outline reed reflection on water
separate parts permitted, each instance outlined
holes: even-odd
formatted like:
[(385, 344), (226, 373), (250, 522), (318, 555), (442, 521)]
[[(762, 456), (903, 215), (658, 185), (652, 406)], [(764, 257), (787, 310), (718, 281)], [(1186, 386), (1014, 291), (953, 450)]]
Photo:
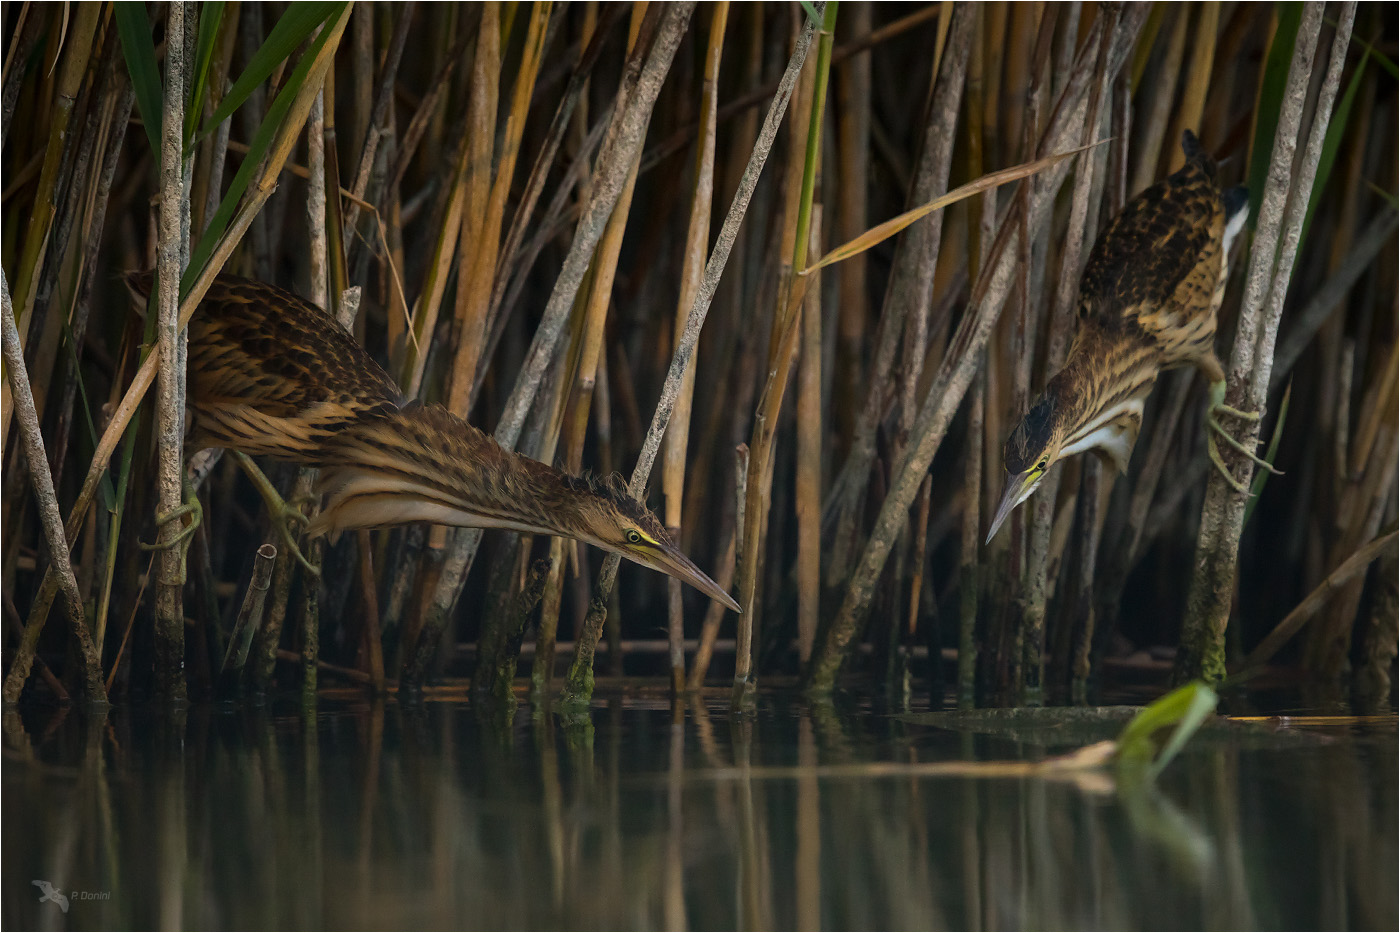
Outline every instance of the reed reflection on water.
[[(317, 716), (197, 707), (178, 713), (122, 709), (94, 724), (77, 712), (7, 712), (3, 783), (4, 924), (9, 928), (181, 927), (590, 928), (1393, 928), (1396, 924), (1396, 749), (1394, 716), (1368, 727), (1281, 733), (1282, 738), (1202, 734), (1152, 789), (1117, 794), (1110, 783), (932, 776), (925, 762), (1042, 757), (1048, 746), (998, 736), (936, 729), (860, 711), (824, 713), (766, 698), (755, 719), (731, 722), (725, 708), (618, 700), (594, 710), (593, 728), (574, 731), (523, 709), (505, 726), (466, 704), (324, 706)], [(45, 879), (69, 898), (66, 912), (31, 882)]]

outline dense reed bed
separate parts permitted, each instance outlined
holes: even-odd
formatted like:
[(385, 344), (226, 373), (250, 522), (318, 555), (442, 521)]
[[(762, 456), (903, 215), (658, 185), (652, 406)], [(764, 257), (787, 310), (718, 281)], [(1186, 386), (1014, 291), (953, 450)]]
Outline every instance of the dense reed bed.
[[(1180, 679), (1283, 667), (1385, 701), (1396, 661), (1397, 364), (1395, 18), (1382, 4), (584, 4), (7, 4), (4, 14), (4, 698), (182, 696), (296, 685), (313, 698), (321, 675), (410, 696), (432, 679), (470, 675), (477, 690), (506, 697), (520, 658), (535, 696), (586, 705), (598, 674), (668, 676), (677, 691), (732, 678), (737, 703), (765, 676), (826, 696), (842, 676), (877, 686), (896, 702), (955, 677), (959, 702), (1033, 703), (1087, 694), (1113, 676), (1142, 669)], [(441, 403), (526, 454), (573, 471), (618, 472), (745, 611), (739, 617), (666, 579), (561, 539), (408, 526), (307, 545), (321, 580), (299, 572), (234, 463), (184, 451), (183, 323), (219, 270), (278, 284), (332, 310), (409, 395)], [(1186, 370), (1161, 378), (1125, 477), (1085, 457), (1065, 463), (989, 545), (982, 542), (1003, 483), (1001, 443), (1068, 350), (1079, 270), (1097, 233), (1131, 195), (1179, 166), (1184, 128), (1221, 159), (1224, 182), (1251, 186), (1250, 233), (1236, 252), (1216, 344), (1237, 406), (1267, 412), (1244, 439), (1263, 443), (1284, 475), (1266, 477), (1227, 453), (1246, 498), (1207, 467), (1204, 382)], [(174, 541), (183, 524), (152, 519), (178, 506), (187, 463), (203, 508), (187, 557), (139, 544)], [(117, 276), (152, 267), (162, 283), (147, 313), (137, 314)], [(281, 467), (283, 488), (305, 495), (315, 476)]]

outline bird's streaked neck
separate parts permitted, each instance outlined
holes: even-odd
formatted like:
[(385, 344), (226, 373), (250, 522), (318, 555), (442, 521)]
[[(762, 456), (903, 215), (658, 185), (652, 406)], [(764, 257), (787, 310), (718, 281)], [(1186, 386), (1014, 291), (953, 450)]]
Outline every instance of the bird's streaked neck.
[(1086, 362), (1090, 354), (1077, 342), (1064, 369), (1052, 379), (1051, 386), (1056, 392), (1065, 426), (1057, 460), (1090, 450), (1097, 450), (1112, 461), (1120, 471), (1125, 471), (1142, 421), (1145, 401), (1154, 386), (1158, 364), (1148, 351), (1125, 344), (1105, 352), (1100, 345), (1092, 367)]

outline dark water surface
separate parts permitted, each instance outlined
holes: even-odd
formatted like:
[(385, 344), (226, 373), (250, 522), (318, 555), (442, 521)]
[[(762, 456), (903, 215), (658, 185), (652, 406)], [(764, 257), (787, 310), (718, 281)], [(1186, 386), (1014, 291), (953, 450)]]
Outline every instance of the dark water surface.
[[(594, 707), (591, 729), (569, 729), (524, 707), (504, 726), (466, 703), (430, 702), (418, 708), (323, 700), (319, 713), (305, 718), (295, 707), (255, 710), (197, 706), (179, 713), (125, 708), (94, 724), (77, 711), (7, 713), (3, 778), (3, 925), (15, 928), (723, 928), (996, 929), (1397, 928), (1397, 763), (1395, 718), (1221, 722), (1201, 733), (1151, 787), (1126, 793), (1104, 774), (1069, 779), (941, 773), (939, 762), (1040, 759), (1114, 733), (1116, 724), (1084, 730), (1050, 720), (1012, 725), (975, 717), (936, 725), (859, 709), (815, 711), (783, 698), (761, 697), (756, 716), (733, 722), (722, 698), (695, 701), (675, 712), (666, 700), (616, 699)], [(44, 896), (35, 880), (50, 882), (68, 910)]]

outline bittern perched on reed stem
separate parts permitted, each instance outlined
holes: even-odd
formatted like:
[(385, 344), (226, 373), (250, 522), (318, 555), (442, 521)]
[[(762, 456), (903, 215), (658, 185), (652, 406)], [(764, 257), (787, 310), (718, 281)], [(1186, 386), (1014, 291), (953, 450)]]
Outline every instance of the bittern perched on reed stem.
[(1144, 404), (1160, 371), (1190, 364), (1196, 366), (1210, 382), (1210, 406), (1207, 416), (1207, 448), (1211, 460), (1237, 490), (1247, 492), (1223, 464), (1216, 446), (1216, 436), (1268, 469), (1273, 468), (1234, 439), (1219, 422), (1220, 415), (1256, 421), (1260, 415), (1224, 406), (1225, 373), (1213, 350), (1218, 311), (1226, 285), (1229, 249), (1246, 218), (1247, 192), (1242, 186), (1220, 191), (1215, 162), (1188, 129), (1181, 140), (1186, 162), (1182, 169), (1142, 192), (1114, 219), (1094, 244), (1081, 278), (1077, 313), (1079, 325), (1063, 369), (1049, 380), (1044, 392), (1009, 435), (1003, 454), (1008, 481), (987, 538), (989, 542), (1012, 511), (1036, 490), (1051, 465), (1089, 449), (1125, 472), (1142, 420)]
[[(497, 527), (576, 538), (682, 580), (736, 612), (739, 605), (680, 551), (654, 515), (618, 482), (570, 475), (502, 447), (492, 438), (439, 406), (404, 400), (391, 378), (326, 312), (279, 288), (220, 275), (189, 322), (190, 448), (216, 447), (319, 467), (318, 491), (329, 493), (329, 502), (308, 528), (311, 535), (424, 521), (456, 526)], [(269, 482), (254, 480), (278, 520), (304, 521), (299, 512), (283, 504)], [(148, 293), (150, 276), (132, 276), (133, 288)]]

